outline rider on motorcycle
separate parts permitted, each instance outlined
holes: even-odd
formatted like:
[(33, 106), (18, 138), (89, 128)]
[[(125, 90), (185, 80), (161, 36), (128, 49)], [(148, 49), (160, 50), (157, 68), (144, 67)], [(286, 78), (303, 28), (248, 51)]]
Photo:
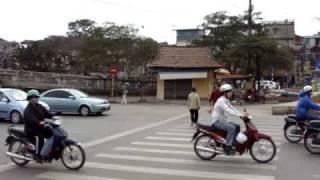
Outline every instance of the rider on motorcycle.
[(232, 97), (233, 93), (232, 90), (232, 86), (229, 84), (225, 84), (220, 87), (220, 91), (222, 95), (217, 101), (211, 111), (212, 117), (212, 126), (216, 128), (227, 132), (226, 143), (225, 149), (224, 149), (226, 154), (230, 154), (234, 153), (232, 150), (232, 146), (235, 140), (237, 130), (240, 130), (240, 126), (237, 124), (230, 122), (227, 121), (228, 116), (225, 114), (227, 114), (238, 117), (243, 117), (248, 116), (248, 114), (239, 112), (238, 110), (231, 105), (230, 101)]
[(312, 86), (308, 85), (305, 85), (301, 93), (299, 95), (299, 101), (296, 107), (296, 114), (297, 120), (301, 123), (312, 120), (320, 120), (320, 117), (309, 113), (309, 110), (320, 110), (320, 105), (317, 104), (313, 102), (311, 98), (312, 92)]
[(30, 138), (34, 143), (34, 138), (36, 135), (39, 139), (38, 149), (37, 151), (37, 155), (41, 160), (40, 152), (44, 144), (44, 138), (48, 138), (52, 136), (52, 132), (50, 128), (46, 125), (45, 118), (52, 118), (53, 116), (47, 109), (37, 102), (40, 96), (39, 92), (36, 90), (29, 90), (27, 94), (27, 99), (29, 102), (24, 112), (25, 132), (29, 139)]

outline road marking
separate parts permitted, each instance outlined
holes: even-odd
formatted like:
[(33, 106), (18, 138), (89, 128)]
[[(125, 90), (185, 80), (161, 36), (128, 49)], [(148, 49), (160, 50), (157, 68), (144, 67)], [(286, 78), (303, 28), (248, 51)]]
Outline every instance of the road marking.
[(188, 151), (174, 150), (164, 150), (156, 149), (142, 148), (126, 147), (118, 147), (114, 149), (117, 151), (127, 151), (144, 152), (152, 153), (167, 154), (173, 154), (190, 155), (194, 155), (196, 154), (192, 151)]
[(203, 171), (185, 170), (172, 169), (164, 168), (155, 168), (144, 166), (131, 166), (125, 165), (111, 164), (103, 163), (91, 162), (87, 162), (85, 167), (93, 168), (97, 168), (101, 169), (118, 171), (127, 172), (131, 172), (147, 174), (154, 174), (163, 175), (178, 176), (182, 177), (199, 178), (217, 179), (232, 180), (258, 180), (256, 179), (263, 180), (275, 180), (274, 176), (253, 175), (245, 174), (241, 174), (214, 172), (210, 171), (210, 172)]
[[(169, 137), (151, 136), (147, 136), (149, 137), (145, 137), (145, 139), (152, 140), (160, 140), (173, 141), (177, 141), (190, 142), (192, 138), (190, 135), (190, 138), (183, 138)], [(271, 136), (274, 141), (280, 143), (280, 142), (282, 139), (282, 137), (275, 136)]]
[[(274, 133), (272, 132), (279, 133), (283, 133), (282, 129), (274, 128), (276, 129), (266, 128), (260, 128), (258, 127), (259, 132), (267, 132)], [(192, 132), (196, 131), (195, 129), (183, 128), (172, 128), (168, 130), (170, 131), (185, 132)], [(246, 128), (241, 128), (243, 132), (243, 130)]]
[[(169, 132), (158, 132), (157, 135), (163, 135), (178, 136), (184, 136), (189, 137), (193, 135), (195, 131), (178, 132), (173, 132), (171, 131)], [(274, 132), (266, 132), (266, 134), (273, 136), (281, 136), (284, 134), (281, 132), (278, 133)]]
[[(259, 130), (263, 129), (270, 130), (275, 130), (282, 131), (283, 129), (283, 127), (278, 125), (277, 126), (269, 125), (256, 125), (256, 126)], [(184, 129), (189, 130), (187, 129), (191, 130), (195, 127), (194, 126), (190, 126), (190, 125), (188, 126), (177, 126), (172, 128), (175, 129), (179, 129), (183, 130)], [(244, 127), (246, 126), (241, 126), (242, 129), (246, 128)]]
[(313, 175), (314, 178), (320, 179), (320, 175)]
[[(165, 154), (182, 155), (190, 155), (195, 156), (195, 154), (193, 151), (189, 151), (173, 150), (163, 150), (159, 149), (143, 148), (125, 147), (118, 147), (113, 149), (116, 151), (122, 151), (137, 152), (150, 153)], [(231, 159), (252, 159), (251, 155), (245, 154), (241, 156), (230, 156), (220, 155), (216, 157), (222, 158)], [(276, 157), (275, 156), (274, 160), (278, 160), (280, 158)]]
[(157, 158), (159, 157), (141, 156), (128, 155), (120, 154), (98, 154), (95, 156), (101, 158), (118, 159), (123, 160), (144, 161), (151, 162), (164, 163), (179, 164), (183, 164), (196, 165), (196, 166), (200, 165), (208, 167), (225, 167), (242, 168), (263, 169), (271, 170), (275, 170), (277, 169), (276, 165), (270, 164), (261, 164), (257, 165), (256, 163), (251, 163), (245, 164), (242, 162), (240, 166), (239, 164), (232, 162), (223, 162), (213, 163), (213, 161), (209, 163), (207, 161), (195, 160), (182, 159), (172, 158), (161, 158), (163, 157)]
[(130, 144), (135, 145), (151, 146), (170, 147), (185, 148), (192, 148), (193, 146), (193, 144), (192, 143), (188, 144), (184, 144), (170, 143), (165, 143), (149, 142), (133, 142)]
[(171, 118), (163, 121), (158, 122), (141, 127), (132, 129), (130, 130), (119, 133), (113, 135), (100, 138), (93, 141), (88, 142), (83, 144), (83, 147), (86, 148), (92, 147), (97, 145), (105, 143), (109, 141), (110, 141), (126, 136), (136, 133), (144, 131), (151, 128), (157, 127), (170, 122), (175, 121), (181, 118), (188, 116), (189, 115), (185, 113)]
[[(166, 143), (150, 142), (143, 142), (139, 141), (137, 142), (133, 142), (130, 144), (134, 145), (151, 146), (165, 147), (169, 147), (186, 148), (193, 148), (193, 142), (189, 144), (173, 143)], [(279, 142), (275, 142), (276, 146), (280, 146), (282, 144)]]
[(79, 175), (66, 173), (54, 172), (44, 172), (46, 173), (42, 173), (36, 176), (38, 178), (46, 179), (59, 180), (121, 180), (119, 179), (111, 178), (101, 177), (93, 176)]
[(182, 133), (168, 132), (158, 132), (157, 135), (163, 135), (178, 136), (185, 136), (190, 137), (194, 134), (192, 133)]
[[(136, 133), (144, 131), (148, 129), (149, 129), (163, 125), (170, 122), (176, 121), (189, 115), (189, 113), (184, 113), (168, 119), (163, 121), (158, 122), (141, 127), (132, 129), (130, 130), (119, 133), (113, 135), (107, 136), (91, 141), (82, 144), (83, 149), (84, 148), (88, 148), (102, 144), (107, 142), (110, 141), (120, 138)], [(1, 165), (0, 168), (0, 173), (16, 168), (16, 166), (12, 165)]]
[(12, 163), (8, 163), (8, 164), (1, 165), (0, 168), (0, 173), (10, 170), (16, 168), (16, 165)]
[(151, 136), (145, 137), (145, 139), (154, 140), (161, 140), (174, 141), (178, 141), (191, 142), (192, 136), (191, 134), (190, 137), (191, 138), (179, 138), (165, 137)]

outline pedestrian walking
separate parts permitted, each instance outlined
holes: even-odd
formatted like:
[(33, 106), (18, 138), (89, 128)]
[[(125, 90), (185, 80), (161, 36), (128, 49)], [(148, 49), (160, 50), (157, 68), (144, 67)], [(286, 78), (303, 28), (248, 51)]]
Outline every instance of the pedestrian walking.
[(212, 92), (209, 100), (209, 104), (210, 108), (214, 106), (215, 102), (220, 98), (221, 94), (220, 90), (219, 89), (220, 86), (218, 82), (214, 87), (213, 91)]
[(196, 91), (196, 88), (192, 88), (192, 92), (189, 94), (188, 99), (188, 104), (187, 104), (190, 111), (191, 119), (191, 126), (192, 126), (198, 122), (198, 112), (200, 108), (200, 99), (199, 95)]
[(122, 87), (122, 99), (121, 104), (127, 104), (127, 100), (128, 90), (128, 85), (129, 85), (127, 82), (123, 84)]

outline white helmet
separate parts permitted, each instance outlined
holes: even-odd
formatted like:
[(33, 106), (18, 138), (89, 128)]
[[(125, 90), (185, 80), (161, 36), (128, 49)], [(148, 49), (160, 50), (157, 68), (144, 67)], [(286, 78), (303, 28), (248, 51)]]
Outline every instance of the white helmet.
[(244, 144), (247, 140), (248, 139), (246, 135), (244, 133), (240, 132), (240, 134), (239, 132), (236, 138), (236, 141), (241, 144)]
[(229, 84), (225, 84), (220, 87), (220, 92), (232, 91), (230, 90), (232, 90), (232, 86)]
[(303, 91), (306, 92), (312, 91), (312, 86), (308, 85), (306, 85), (305, 87), (304, 85)]

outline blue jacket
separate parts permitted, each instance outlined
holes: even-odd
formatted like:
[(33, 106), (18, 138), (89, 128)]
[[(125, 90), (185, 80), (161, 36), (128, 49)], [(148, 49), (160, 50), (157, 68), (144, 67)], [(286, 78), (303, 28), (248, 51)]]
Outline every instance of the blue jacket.
[(320, 110), (320, 105), (317, 104), (312, 101), (310, 96), (305, 92), (301, 92), (299, 95), (299, 101), (296, 108), (296, 115), (298, 119), (303, 120), (311, 120), (315, 118), (313, 117), (308, 114), (309, 110)]

